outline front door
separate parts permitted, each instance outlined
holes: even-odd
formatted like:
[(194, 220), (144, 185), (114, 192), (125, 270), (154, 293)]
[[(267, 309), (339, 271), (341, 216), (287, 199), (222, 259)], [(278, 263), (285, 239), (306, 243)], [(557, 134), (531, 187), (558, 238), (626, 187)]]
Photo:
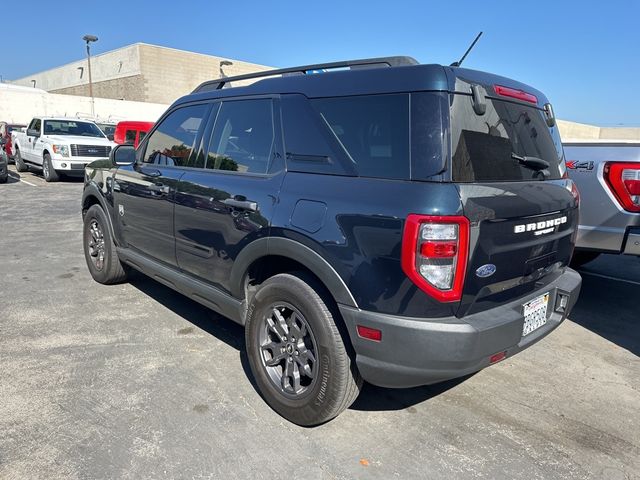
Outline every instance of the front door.
[(116, 172), (114, 182), (114, 195), (118, 234), (123, 245), (169, 265), (175, 265), (174, 206), (177, 184), (190, 160), (196, 144), (210, 106), (206, 104), (196, 104), (175, 109), (163, 118), (145, 143), (138, 151), (138, 160), (134, 165), (120, 168)]
[(177, 260), (180, 268), (225, 290), (229, 291), (229, 279), (232, 266), (240, 250), (247, 244), (258, 238), (267, 236), (270, 223), (277, 204), (277, 198), (284, 175), (281, 136), (277, 127), (279, 123), (273, 100), (269, 98), (225, 101), (220, 105), (212, 132), (202, 143), (206, 155), (201, 156), (203, 164), (196, 169), (189, 169), (179, 181), (175, 204), (175, 227)]

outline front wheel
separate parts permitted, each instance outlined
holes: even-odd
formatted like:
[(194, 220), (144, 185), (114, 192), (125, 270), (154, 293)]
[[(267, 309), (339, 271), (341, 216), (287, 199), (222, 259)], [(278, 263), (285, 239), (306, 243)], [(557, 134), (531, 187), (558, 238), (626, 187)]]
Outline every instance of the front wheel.
[(53, 167), (50, 155), (45, 153), (43, 160), (43, 176), (46, 182), (57, 182), (60, 178), (58, 173)]
[(110, 232), (106, 215), (102, 208), (98, 205), (94, 205), (89, 208), (84, 217), (83, 242), (85, 259), (90, 272), (94, 280), (103, 284), (113, 284), (125, 281), (128, 274), (119, 260), (114, 242)]
[(21, 157), (20, 150), (16, 150), (15, 154), (14, 155), (14, 159), (17, 172), (27, 172), (29, 169), (28, 165), (24, 163), (24, 162)]
[(246, 345), (250, 366), (260, 391), (267, 402), (275, 411), (291, 422), (304, 426), (318, 425), (334, 418), (351, 405), (360, 392), (362, 381), (349, 350), (348, 340), (341, 335), (329, 303), (322, 288), (314, 278), (303, 273), (275, 275), (263, 283), (252, 300), (247, 314), (246, 335)]

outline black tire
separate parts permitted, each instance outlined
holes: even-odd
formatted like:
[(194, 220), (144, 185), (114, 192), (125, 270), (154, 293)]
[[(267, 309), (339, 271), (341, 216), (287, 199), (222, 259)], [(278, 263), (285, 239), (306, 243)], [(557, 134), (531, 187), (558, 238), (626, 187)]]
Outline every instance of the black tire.
[(46, 182), (55, 182), (59, 181), (60, 177), (58, 173), (53, 167), (51, 159), (50, 154), (46, 153), (48, 154), (44, 154), (43, 161), (43, 165), (42, 170), (43, 176)]
[(0, 184), (2, 184), (7, 183), (8, 179), (8, 173), (7, 175), (6, 171), (4, 175), (0, 175)]
[(27, 172), (29, 169), (28, 165), (24, 163), (24, 162), (21, 157), (20, 151), (17, 148), (16, 151), (14, 155), (14, 159), (17, 172)]
[[(127, 272), (119, 260), (114, 242), (110, 232), (106, 215), (102, 208), (98, 205), (94, 205), (89, 208), (84, 217), (83, 239), (83, 243), (85, 258), (88, 268), (94, 280), (103, 284), (111, 284), (120, 283), (126, 280), (127, 276)], [(99, 255), (102, 251), (102, 257)]]
[[(337, 313), (321, 285), (312, 277), (304, 273), (276, 274), (262, 284), (251, 301), (248, 311), (245, 335), (248, 358), (252, 372), (261, 393), (268, 404), (278, 413), (289, 421), (302, 426), (314, 426), (330, 420), (338, 415), (355, 401), (362, 386), (362, 380), (356, 367), (346, 333), (342, 335), (336, 321)], [(270, 328), (268, 323), (277, 317), (286, 323), (278, 324), (286, 327), (283, 343), (275, 328)], [(289, 312), (295, 313), (294, 328), (286, 319)], [(301, 391), (296, 391), (294, 369), (297, 369), (297, 386)], [(292, 375), (284, 375), (286, 369), (290, 371)], [(275, 316), (276, 309), (281, 316)]]
[(571, 261), (571, 266), (577, 268), (596, 259), (600, 254), (599, 252), (585, 251), (575, 251)]

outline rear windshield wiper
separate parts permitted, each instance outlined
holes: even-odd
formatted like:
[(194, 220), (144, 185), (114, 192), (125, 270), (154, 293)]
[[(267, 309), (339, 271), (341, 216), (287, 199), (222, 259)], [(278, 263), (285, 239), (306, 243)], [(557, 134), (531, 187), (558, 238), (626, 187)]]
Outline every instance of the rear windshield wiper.
[(549, 162), (540, 158), (531, 156), (521, 156), (516, 154), (512, 152), (511, 157), (513, 159), (518, 160), (519, 164), (525, 167), (530, 169), (539, 171), (548, 169), (550, 166)]

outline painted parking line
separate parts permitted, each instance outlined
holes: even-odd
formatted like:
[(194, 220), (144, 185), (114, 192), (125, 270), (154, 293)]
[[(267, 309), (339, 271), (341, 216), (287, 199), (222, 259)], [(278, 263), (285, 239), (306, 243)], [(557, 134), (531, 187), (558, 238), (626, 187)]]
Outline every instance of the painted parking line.
[(585, 275), (597, 277), (606, 279), (611, 280), (618, 281), (635, 285), (640, 285), (639, 281), (630, 280), (628, 279), (624, 279), (607, 275), (596, 273), (579, 270), (580, 275)]
[(12, 173), (14, 172), (8, 172), (11, 177), (24, 183), (34, 187), (35, 187), (39, 186), (35, 184), (27, 181), (22, 178), (18, 175)]

